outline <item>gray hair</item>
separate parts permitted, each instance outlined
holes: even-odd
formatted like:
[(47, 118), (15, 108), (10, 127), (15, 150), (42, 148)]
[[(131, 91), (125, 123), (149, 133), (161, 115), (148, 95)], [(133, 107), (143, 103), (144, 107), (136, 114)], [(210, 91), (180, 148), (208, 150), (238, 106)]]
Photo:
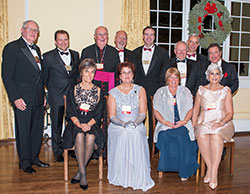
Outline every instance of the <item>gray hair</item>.
[(187, 47), (187, 43), (184, 41), (179, 41), (175, 44), (174, 49), (176, 49), (177, 45), (181, 43), (185, 44)]
[(78, 69), (81, 76), (83, 70), (86, 69), (88, 69), (92, 67), (93, 68), (94, 68), (95, 73), (97, 68), (95, 61), (93, 59), (87, 58), (85, 59), (80, 63)]
[(94, 36), (95, 35), (96, 35), (97, 30), (100, 28), (104, 28), (106, 31), (108, 36), (108, 31), (107, 27), (103, 26), (98, 26), (95, 30)]
[(195, 33), (193, 33), (189, 35), (188, 40), (192, 37), (197, 37), (200, 42), (200, 37)]
[(27, 24), (30, 23), (35, 23), (37, 26), (39, 31), (39, 26), (37, 22), (33, 20), (27, 20), (23, 22), (22, 27), (24, 29), (26, 29)]
[(211, 71), (215, 70), (219, 70), (220, 74), (220, 81), (223, 77), (223, 72), (221, 66), (217, 65), (218, 64), (211, 63), (208, 67), (205, 73), (206, 77), (206, 78), (209, 82), (209, 75), (211, 72)]

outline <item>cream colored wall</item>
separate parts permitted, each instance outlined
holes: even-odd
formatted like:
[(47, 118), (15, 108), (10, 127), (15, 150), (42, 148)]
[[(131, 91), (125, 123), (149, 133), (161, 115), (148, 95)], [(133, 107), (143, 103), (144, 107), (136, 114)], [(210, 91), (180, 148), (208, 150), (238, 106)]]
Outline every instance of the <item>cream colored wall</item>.
[(250, 93), (250, 89), (246, 88), (240, 88), (237, 94), (233, 97), (234, 111), (234, 119), (250, 119), (250, 99), (249, 101)]
[(116, 31), (120, 30), (121, 26), (121, 22), (122, 0), (104, 0), (104, 25), (108, 27), (109, 31), (109, 44), (113, 46), (114, 46), (114, 39)]
[[(36, 20), (40, 26), (41, 33), (38, 44), (41, 48), (42, 52), (44, 52), (54, 48), (54, 40), (53, 35), (56, 30), (61, 29), (65, 29), (70, 33), (71, 39), (71, 48), (81, 52), (82, 48), (86, 47), (94, 42), (93, 37), (94, 29), (100, 25), (100, 0), (75, 0), (71, 1), (65, 0), (45, 0), (41, 1), (35, 0), (8, 0), (9, 16), (9, 40), (13, 40), (20, 37), (20, 30), (22, 22), (25, 20), (25, 2), (28, 2), (28, 10), (29, 18)], [(103, 10), (104, 8), (104, 24), (109, 30), (109, 44), (114, 45), (114, 40), (115, 32), (120, 29), (121, 23), (121, 12), (122, 0), (103, 0), (104, 5)], [(235, 118), (245, 118), (250, 119), (250, 104), (248, 99), (250, 95), (250, 89), (240, 89), (239, 91), (233, 99), (234, 101)]]
[[(25, 3), (28, 3), (27, 8), (28, 18), (37, 21), (40, 27), (40, 35), (38, 43), (43, 53), (54, 48), (54, 32), (59, 29), (64, 29), (70, 33), (71, 48), (81, 53), (82, 48), (94, 43), (93, 35), (96, 27), (100, 25), (100, 9), (101, 7), (100, 0), (75, 0), (71, 1), (65, 0), (45, 0), (41, 1), (33, 0), (9, 0), (9, 40), (13, 40), (20, 37), (20, 30), (22, 22), (25, 20)], [(103, 0), (104, 4), (103, 8), (104, 18), (104, 24), (109, 30), (109, 44), (113, 45), (115, 32), (120, 29), (121, 13), (121, 8), (122, 0)]]
[(25, 16), (24, 1), (26, 0), (8, 0), (8, 18), (9, 18), (8, 22), (9, 30), (9, 41), (14, 40), (20, 37), (20, 31), (22, 22), (23, 23)]

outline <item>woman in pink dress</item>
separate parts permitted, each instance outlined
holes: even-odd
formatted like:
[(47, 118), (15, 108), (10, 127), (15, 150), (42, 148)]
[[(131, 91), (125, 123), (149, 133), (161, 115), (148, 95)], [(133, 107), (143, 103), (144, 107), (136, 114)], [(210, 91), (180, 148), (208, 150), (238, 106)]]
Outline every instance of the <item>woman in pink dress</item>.
[(221, 159), (224, 142), (224, 140), (229, 141), (234, 134), (234, 126), (232, 122), (233, 114), (233, 107), (231, 91), (229, 87), (220, 85), (220, 81), (223, 77), (222, 69), (219, 65), (215, 64), (210, 64), (206, 72), (206, 77), (209, 82), (209, 84), (205, 86), (200, 86), (197, 92), (194, 105), (192, 122), (195, 129), (195, 133), (200, 151), (203, 158), (207, 166), (207, 170), (204, 179), (204, 183), (209, 183), (209, 187), (214, 190), (218, 184), (217, 176), (218, 178), (218, 169)]

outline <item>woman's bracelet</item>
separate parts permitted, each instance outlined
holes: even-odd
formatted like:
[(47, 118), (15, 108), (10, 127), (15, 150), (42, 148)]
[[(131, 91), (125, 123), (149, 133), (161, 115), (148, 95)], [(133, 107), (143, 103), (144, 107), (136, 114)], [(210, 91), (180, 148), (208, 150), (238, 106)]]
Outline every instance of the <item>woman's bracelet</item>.
[(222, 120), (219, 121), (222, 122), (222, 126), (224, 126), (226, 122)]

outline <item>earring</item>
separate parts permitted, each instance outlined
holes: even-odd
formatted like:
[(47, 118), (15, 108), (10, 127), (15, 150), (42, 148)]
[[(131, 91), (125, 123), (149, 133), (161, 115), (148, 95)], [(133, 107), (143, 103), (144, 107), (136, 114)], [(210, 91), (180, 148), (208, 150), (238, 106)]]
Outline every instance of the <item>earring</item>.
[(122, 82), (121, 78), (120, 80), (119, 78), (119, 84), (123, 83)]

